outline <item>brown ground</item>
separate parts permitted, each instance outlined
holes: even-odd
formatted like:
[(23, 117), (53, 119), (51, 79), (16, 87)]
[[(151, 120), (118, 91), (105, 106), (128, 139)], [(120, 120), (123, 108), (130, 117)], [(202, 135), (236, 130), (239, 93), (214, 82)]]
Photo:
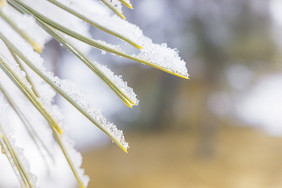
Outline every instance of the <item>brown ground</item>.
[(91, 177), (90, 188), (282, 188), (282, 138), (278, 138), (272, 137), (261, 132), (250, 128), (230, 127), (220, 129), (215, 140), (213, 151), (213, 155), (207, 158), (202, 158), (197, 155), (198, 140), (195, 132), (177, 132), (149, 133), (132, 133), (127, 134), (127, 138), (130, 142), (131, 147), (128, 154), (124, 153), (113, 144), (101, 149), (89, 152), (84, 155), (84, 166), (88, 175)]

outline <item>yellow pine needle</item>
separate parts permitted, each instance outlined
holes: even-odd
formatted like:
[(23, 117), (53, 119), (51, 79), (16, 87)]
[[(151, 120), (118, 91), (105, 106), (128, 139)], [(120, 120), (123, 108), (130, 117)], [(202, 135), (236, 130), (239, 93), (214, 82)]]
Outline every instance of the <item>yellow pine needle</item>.
[(176, 73), (165, 71), (173, 75), (177, 76), (181, 78), (188, 79), (189, 81), (190, 77), (189, 79), (189, 74), (185, 75), (185, 76), (177, 74), (178, 73)]
[(71, 169), (78, 183), (81, 188), (85, 188), (80, 177), (79, 176), (77, 170), (73, 164), (73, 163), (68, 153), (65, 148), (63, 143), (61, 139), (58, 135), (56, 131), (52, 126), (52, 130), (54, 134), (55, 139), (56, 139), (58, 144), (62, 151)]
[(20, 69), (22, 69), (20, 70), (24, 72), (26, 76), (26, 80), (28, 81), (31, 86), (32, 91), (33, 91), (37, 98), (38, 96), (39, 98), (39, 95), (36, 89), (34, 84), (31, 79), (29, 75), (18, 58), (14, 52), (9, 48), (8, 48), (11, 54), (16, 62), (19, 66)]
[(126, 19), (124, 15), (122, 13), (118, 12), (117, 14), (123, 19)]
[[(16, 175), (20, 185), (21, 185), (21, 188), (27, 188), (28, 186), (28, 185), (19, 167), (16, 163), (17, 162), (12, 162), (11, 159), (13, 160), (11, 153), (10, 156), (11, 154), (11, 158), (7, 155), (7, 153), (4, 146), (4, 142), (3, 144), (1, 140), (0, 143), (1, 148), (5, 151), (4, 152), (3, 154), (5, 154), (7, 159), (8, 159), (8, 161), (10, 164), (13, 170)], [(18, 173), (20, 176), (20, 177), (17, 175)], [(25, 185), (22, 185), (23, 184)]]
[(2, 17), (6, 22), (7, 23), (23, 38), (31, 45), (32, 45), (33, 48), (36, 52), (41, 53), (42, 53), (42, 49), (44, 48), (35, 41), (24, 31), (18, 27), (16, 23), (14, 23), (14, 21), (8, 17), (0, 10), (0, 17)]
[(128, 153), (127, 149), (123, 147), (122, 150), (126, 153)]
[(100, 0), (114, 12), (123, 19), (126, 19), (124, 15), (115, 8), (111, 3), (106, 0)]
[(127, 7), (131, 9), (133, 9), (133, 7), (125, 1), (123, 0), (118, 0)]
[(7, 5), (7, 1), (5, 0), (0, 0), (0, 7), (2, 8), (6, 6)]
[(33, 49), (37, 52), (41, 54), (43, 50), (43, 49), (42, 45), (40, 45), (36, 42), (34, 41), (32, 41), (30, 42), (33, 47)]
[(139, 49), (143, 49), (143, 47), (138, 45), (136, 47)]
[[(6, 152), (5, 148), (1, 145), (1, 152), (2, 154), (6, 154)], [(0, 138), (3, 139), (3, 137), (4, 136), (0, 135)]]
[[(3, 145), (2, 146), (2, 142), (0, 142), (1, 146), (1, 150), (2, 154), (6, 154), (6, 151)], [(3, 139), (3, 136), (0, 132), (0, 139)]]
[[(7, 135), (3, 135), (3, 141), (13, 161), (22, 179), (22, 180), (26, 186), (26, 187), (33, 188), (33, 186), (30, 180), (30, 178), (24, 167), (18, 157), (11, 144), (9, 140), (6, 136)], [(4, 133), (2, 128), (0, 125), (0, 130)], [(9, 159), (8, 155), (7, 158)], [(2, 146), (3, 148), (3, 143)], [(28, 183), (28, 187), (27, 185)]]

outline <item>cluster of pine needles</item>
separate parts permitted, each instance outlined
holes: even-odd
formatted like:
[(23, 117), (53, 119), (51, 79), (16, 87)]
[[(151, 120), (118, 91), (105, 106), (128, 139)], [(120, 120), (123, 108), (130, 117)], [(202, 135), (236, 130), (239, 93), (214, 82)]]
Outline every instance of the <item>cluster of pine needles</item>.
[[(26, 83), (19, 77), (9, 65), (4, 58), (0, 56), (0, 67), (3, 71), (31, 103), (42, 115), (51, 127), (53, 134), (65, 157), (80, 187), (85, 187), (76, 169), (73, 164), (67, 151), (61, 139), (63, 132), (59, 125), (49, 112), (41, 103), (39, 99), (40, 95), (28, 73), (23, 65), (23, 63), (27, 66), (53, 88), (58, 93), (95, 125), (111, 138), (123, 151), (127, 152), (127, 147), (98, 121), (90, 114), (67, 93), (59, 87), (34, 64), (7, 36), (0, 32), (0, 38), (6, 45), (15, 61), (24, 73), (25, 71), (26, 79), (32, 87), (28, 87)], [(134, 101), (106, 75), (82, 52), (72, 44), (65, 39), (61, 34), (62, 33), (98, 49), (150, 66), (180, 77), (187, 79), (188, 75), (184, 76), (150, 62), (117, 50), (94, 40), (66, 27), (61, 24), (50, 19), (20, 0), (0, 0), (1, 7), (11, 6), (21, 14), (25, 15), (29, 15), (35, 19), (36, 23), (57, 41), (72, 53), (92, 71), (129, 107), (136, 105)], [(10, 163), (15, 166), (15, 169), (20, 176), (23, 183), (22, 186), (30, 188), (34, 187), (27, 171), (21, 161), (17, 153), (2, 129), (0, 124), (0, 145), (3, 153), (7, 155)], [(122, 40), (140, 50), (142, 46), (122, 35), (88, 18), (74, 9), (72, 9), (56, 0), (46, 0), (63, 10), (73, 15), (87, 23), (105, 32)], [(37, 146), (43, 148), (51, 158), (52, 154), (44, 144), (39, 136), (30, 124), (31, 124), (14, 100), (9, 95), (5, 89), (0, 83), (0, 90), (12, 108), (16, 113), (25, 126), (28, 131), (30, 136)], [(10, 18), (4, 14), (0, 8), (0, 17), (27, 42), (33, 47), (34, 51), (41, 53), (44, 47), (36, 42)], [(99, 0), (115, 13), (123, 19), (125, 19), (124, 15), (114, 6), (107, 0)], [(131, 9), (134, 9), (129, 3), (123, 0), (119, 0), (122, 4)]]

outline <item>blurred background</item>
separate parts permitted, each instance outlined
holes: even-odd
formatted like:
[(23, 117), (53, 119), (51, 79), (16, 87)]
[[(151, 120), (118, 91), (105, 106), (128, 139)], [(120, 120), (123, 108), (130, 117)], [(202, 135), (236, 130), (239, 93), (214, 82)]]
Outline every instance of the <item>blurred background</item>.
[[(90, 188), (220, 188), (282, 188), (282, 48), (282, 0), (263, 1), (259, 0), (147, 0), (138, 1), (132, 0), (135, 10), (123, 10), (129, 21), (136, 24), (156, 43), (168, 43), (169, 47), (176, 48), (187, 63), (191, 80), (181, 79), (149, 67), (120, 58), (102, 54), (94, 49), (90, 54), (91, 58), (110, 67), (114, 72), (121, 75), (135, 91), (140, 101), (140, 106), (129, 109), (99, 80), (75, 58), (54, 41), (48, 43), (43, 55), (47, 58), (46, 65), (60, 77), (71, 79), (78, 83), (79, 87), (86, 91), (93, 104), (101, 107), (106, 117), (124, 131), (126, 138), (130, 145), (129, 153), (125, 154), (89, 122), (58, 96), (55, 100), (63, 107), (66, 123), (70, 128), (70, 136), (76, 140), (77, 149), (83, 153), (86, 173), (91, 177)], [(92, 29), (95, 37), (108, 37)]]

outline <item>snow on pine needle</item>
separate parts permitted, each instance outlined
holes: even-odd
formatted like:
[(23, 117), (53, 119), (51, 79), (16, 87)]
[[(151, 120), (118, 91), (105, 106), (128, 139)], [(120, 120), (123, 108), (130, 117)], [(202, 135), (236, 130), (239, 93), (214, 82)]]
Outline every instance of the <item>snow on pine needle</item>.
[(30, 167), (28, 159), (27, 159), (23, 153), (23, 149), (15, 145), (16, 143), (15, 144), (16, 139), (13, 134), (13, 131), (9, 123), (9, 119), (7, 119), (7, 115), (6, 114), (9, 106), (2, 93), (0, 93), (0, 143), (1, 151), (4, 155), (5, 154), (15, 173), (18, 178), (19, 182), (23, 188), (26, 184), (29, 187), (37, 187), (36, 184), (37, 179), (35, 175), (30, 171)]
[[(80, 1), (76, 0), (0, 0), (0, 100), (1, 107), (0, 126), (0, 145), (3, 152), (7, 157), (22, 187), (36, 187), (35, 176), (29, 172), (28, 164), (23, 157), (21, 150), (16, 147), (5, 128), (6, 124), (5, 115), (8, 111), (3, 110), (6, 106), (14, 110), (28, 130), (30, 136), (42, 153), (42, 158), (52, 158), (52, 151), (41, 139), (41, 131), (33, 125), (33, 121), (27, 121), (31, 117), (26, 117), (26, 113), (33, 110), (24, 105), (20, 105), (22, 99), (36, 110), (36, 114), (41, 115), (42, 124), (49, 130), (49, 135), (61, 150), (73, 173), (80, 187), (87, 187), (90, 178), (84, 174), (84, 170), (80, 168), (82, 161), (81, 155), (74, 149), (72, 141), (67, 136), (67, 130), (63, 120), (63, 116), (58, 106), (53, 103), (55, 91), (65, 99), (91, 122), (100, 129), (123, 150), (127, 153), (128, 146), (122, 131), (117, 129), (116, 125), (106, 120), (100, 109), (90, 104), (85, 96), (84, 92), (80, 91), (76, 84), (68, 80), (61, 79), (46, 69), (43, 65), (43, 60), (40, 56), (46, 42), (53, 38), (74, 55), (108, 86), (125, 104), (131, 107), (139, 103), (135, 93), (120, 76), (116, 75), (108, 68), (100, 63), (91, 60), (86, 56), (92, 47), (102, 51), (102, 54), (112, 54), (150, 66), (171, 74), (187, 79), (189, 75), (187, 71), (186, 64), (179, 56), (177, 50), (169, 48), (166, 44), (154, 44), (151, 39), (145, 36), (139, 27), (126, 21), (122, 11), (122, 7), (133, 8), (129, 0), (101, 0), (97, 1), (89, 0)], [(139, 52), (135, 54), (131, 54), (117, 44), (112, 44), (92, 37), (89, 27), (94, 27), (106, 33), (111, 37), (119, 38), (121, 42), (129, 44)], [(16, 97), (15, 90), (20, 93), (22, 97)], [(9, 89), (9, 85), (14, 87), (14, 91)], [(39, 147), (44, 147), (43, 151)]]

